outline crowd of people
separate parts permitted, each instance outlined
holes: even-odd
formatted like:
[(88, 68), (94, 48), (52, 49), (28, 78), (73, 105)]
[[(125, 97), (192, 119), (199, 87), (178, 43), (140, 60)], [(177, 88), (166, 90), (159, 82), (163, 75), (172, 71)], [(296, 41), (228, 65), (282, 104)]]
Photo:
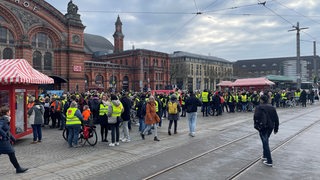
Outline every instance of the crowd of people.
[[(177, 89), (169, 94), (151, 94), (150, 92), (136, 93), (125, 92), (111, 93), (97, 92), (97, 91), (82, 93), (66, 93), (61, 96), (46, 94), (37, 98), (29, 96), (27, 105), (28, 111), (28, 120), (33, 130), (33, 140), (31, 144), (42, 143), (42, 127), (58, 128), (59, 130), (68, 129), (67, 138), (69, 147), (79, 147), (78, 141), (79, 133), (84, 125), (100, 124), (100, 134), (102, 142), (110, 142), (108, 146), (119, 146), (121, 141), (127, 143), (131, 141), (130, 134), (132, 127), (133, 120), (138, 119), (138, 130), (143, 141), (146, 135), (154, 134), (154, 141), (160, 141), (158, 134), (157, 129), (163, 125), (162, 121), (166, 118), (169, 122), (167, 128), (169, 136), (178, 133), (178, 122), (181, 117), (187, 117), (189, 128), (189, 136), (195, 137), (198, 107), (201, 107), (202, 116), (219, 116), (226, 112), (232, 113), (239, 112), (253, 112), (261, 103), (260, 99), (264, 96), (267, 97), (263, 102), (275, 108), (286, 108), (289, 101), (295, 101), (297, 105), (305, 106), (308, 101), (311, 105), (319, 95), (313, 91), (297, 90), (291, 91), (287, 90), (273, 91), (245, 91), (231, 92), (211, 91), (195, 92), (191, 91), (187, 92), (181, 91)], [(4, 150), (0, 148), (0, 153), (8, 154), (13, 165), (16, 167), (17, 173), (25, 172), (27, 169), (21, 168), (16, 159), (13, 148), (10, 145), (10, 141), (14, 143), (15, 139), (8, 133), (8, 127), (10, 112), (7, 107), (2, 107), (0, 124), (2, 129), (0, 132), (0, 142), (7, 146)], [(108, 135), (110, 131), (111, 138), (108, 141)], [(271, 159), (267, 162), (271, 163)]]

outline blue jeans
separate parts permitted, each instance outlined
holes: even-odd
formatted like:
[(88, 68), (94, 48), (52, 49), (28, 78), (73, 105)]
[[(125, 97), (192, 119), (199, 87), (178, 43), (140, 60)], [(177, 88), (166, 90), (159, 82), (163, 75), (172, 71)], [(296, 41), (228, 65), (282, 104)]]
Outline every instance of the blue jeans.
[(42, 139), (42, 133), (41, 124), (32, 124), (31, 126), (33, 130), (33, 141), (38, 141), (36, 140), (41, 141)]
[(262, 142), (263, 148), (263, 158), (267, 158), (267, 162), (270, 164), (272, 164), (272, 160), (269, 144), (269, 138), (273, 130), (271, 129), (266, 129), (268, 130), (259, 131), (259, 134)]
[(191, 133), (195, 133), (196, 124), (197, 116), (197, 112), (190, 112), (192, 113), (187, 113), (187, 117), (189, 124), (189, 132)]
[(142, 132), (143, 132), (143, 131), (145, 128), (145, 119), (143, 118), (139, 118), (139, 131)]
[(80, 123), (79, 125), (68, 125), (66, 126), (68, 130), (68, 141), (69, 147), (72, 147), (72, 145), (78, 145), (79, 132), (81, 127)]

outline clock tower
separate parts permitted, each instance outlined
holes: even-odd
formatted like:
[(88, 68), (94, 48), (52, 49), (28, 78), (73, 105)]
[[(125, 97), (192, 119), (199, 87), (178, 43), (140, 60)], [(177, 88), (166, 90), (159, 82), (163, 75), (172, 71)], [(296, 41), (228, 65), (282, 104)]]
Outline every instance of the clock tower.
[(124, 36), (122, 32), (122, 23), (118, 14), (117, 20), (115, 24), (115, 33), (113, 34), (114, 40), (114, 53), (118, 53), (123, 51), (123, 42)]

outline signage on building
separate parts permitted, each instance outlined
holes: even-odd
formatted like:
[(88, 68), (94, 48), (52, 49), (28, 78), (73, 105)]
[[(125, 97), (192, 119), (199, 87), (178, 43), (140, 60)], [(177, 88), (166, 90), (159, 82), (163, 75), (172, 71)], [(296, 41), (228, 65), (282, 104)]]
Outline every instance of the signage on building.
[(14, 0), (16, 3), (21, 5), (26, 8), (29, 8), (36, 12), (38, 11), (38, 7), (35, 5), (31, 5), (31, 3), (29, 1), (25, 0)]
[(82, 71), (82, 67), (79, 65), (74, 65), (73, 67), (73, 71), (76, 72), (81, 72)]

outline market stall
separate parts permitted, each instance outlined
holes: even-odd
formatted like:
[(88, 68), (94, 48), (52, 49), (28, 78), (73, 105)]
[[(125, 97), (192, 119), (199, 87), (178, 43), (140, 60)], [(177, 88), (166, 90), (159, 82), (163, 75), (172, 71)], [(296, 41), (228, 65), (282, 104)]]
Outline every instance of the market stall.
[(53, 84), (54, 80), (51, 78), (34, 69), (25, 59), (2, 59), (0, 62), (0, 105), (6, 105), (10, 107), (11, 114), (11, 118), (10, 123), (11, 132), (15, 138), (19, 138), (31, 133), (32, 133), (32, 128), (28, 127), (27, 112), (27, 104), (28, 94), (34, 97), (38, 97), (38, 84)]
[(248, 90), (257, 90), (270, 89), (271, 87), (271, 86), (275, 85), (275, 83), (271, 81), (264, 77), (260, 77), (262, 78), (252, 78), (242, 79), (238, 79), (234, 82), (232, 84), (232, 88), (233, 86), (236, 90), (238, 88)]

